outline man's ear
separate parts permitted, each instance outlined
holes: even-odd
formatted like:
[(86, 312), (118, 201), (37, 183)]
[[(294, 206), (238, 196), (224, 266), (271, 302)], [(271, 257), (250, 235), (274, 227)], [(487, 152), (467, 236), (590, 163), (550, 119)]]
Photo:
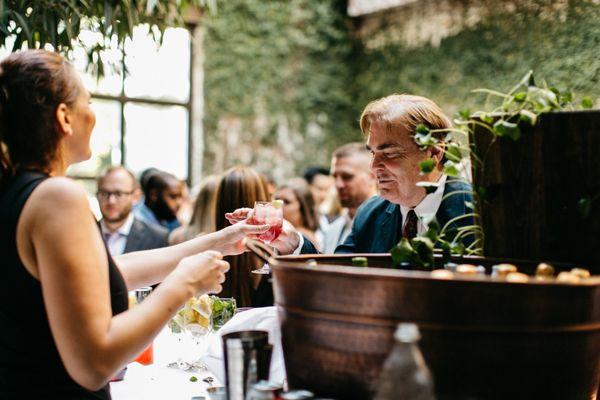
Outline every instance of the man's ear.
[(150, 189), (148, 193), (148, 199), (149, 199), (151, 204), (155, 204), (157, 202), (158, 198), (158, 193), (157, 189)]
[(71, 112), (68, 106), (64, 103), (60, 103), (57, 108), (55, 114), (57, 123), (60, 128), (62, 132), (65, 136), (70, 136), (73, 134), (72, 119)]
[(440, 166), (443, 160), (445, 149), (445, 142), (442, 141), (438, 142), (436, 146), (432, 146), (427, 149), (430, 153), (430, 158), (432, 158), (436, 160), (436, 165)]
[(140, 201), (141, 197), (141, 191), (139, 188), (135, 188), (133, 194), (133, 204), (137, 204)]

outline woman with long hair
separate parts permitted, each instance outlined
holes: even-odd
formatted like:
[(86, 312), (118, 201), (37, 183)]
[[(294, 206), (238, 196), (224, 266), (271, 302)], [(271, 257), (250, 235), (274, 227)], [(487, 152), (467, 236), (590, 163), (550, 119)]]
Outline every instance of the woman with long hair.
[(215, 198), (219, 180), (218, 175), (209, 175), (200, 182), (199, 186), (199, 190), (194, 201), (193, 212), (188, 226), (176, 228), (169, 236), (169, 245), (177, 244), (195, 237), (199, 235), (210, 233), (215, 231)]
[(273, 197), (283, 201), (283, 217), (288, 221), (301, 233), (307, 237), (313, 243), (317, 243), (315, 233), (318, 227), (318, 218), (313, 197), (309, 187), (305, 180), (301, 178), (294, 178), (279, 186)]
[[(244, 167), (234, 167), (224, 173), (217, 190), (216, 203), (216, 229), (222, 229), (231, 225), (225, 217), (226, 212), (244, 207), (252, 208), (256, 201), (270, 201), (267, 189), (267, 183), (263, 175), (250, 168)], [(255, 256), (249, 253), (224, 258), (231, 264), (226, 281), (223, 285), (222, 295), (226, 297), (234, 297), (240, 307), (257, 307), (273, 305), (273, 298), (271, 286), (263, 275), (252, 274), (251, 271), (260, 268), (263, 263)]]
[[(90, 137), (95, 124), (95, 116), (89, 104), (90, 96), (71, 64), (55, 53), (42, 50), (31, 50), (12, 54), (0, 63), (0, 255), (2, 274), (0, 285), (0, 398), (109, 399), (110, 395), (107, 382), (150, 343), (181, 305), (192, 295), (219, 292), (228, 266), (221, 255), (239, 254), (244, 248), (242, 241), (247, 235), (267, 231), (267, 226), (254, 227), (244, 223), (167, 248), (126, 254), (113, 260), (107, 250), (82, 187), (65, 176), (68, 166), (91, 157)], [(127, 291), (163, 281), (141, 305), (128, 310)]]

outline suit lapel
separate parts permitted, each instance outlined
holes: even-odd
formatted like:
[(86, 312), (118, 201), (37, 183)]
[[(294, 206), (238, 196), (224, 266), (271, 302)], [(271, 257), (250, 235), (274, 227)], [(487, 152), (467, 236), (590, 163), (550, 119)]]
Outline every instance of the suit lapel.
[(389, 203), (385, 211), (382, 215), (382, 219), (378, 225), (380, 226), (375, 226), (376, 232), (373, 233), (373, 238), (371, 252), (376, 253), (387, 253), (399, 240), (399, 226), (401, 226), (401, 213), (398, 205), (391, 203)]
[(144, 239), (144, 235), (142, 234), (143, 228), (139, 225), (141, 225), (135, 218), (128, 236), (124, 252), (126, 253), (136, 251), (142, 248), (142, 243)]

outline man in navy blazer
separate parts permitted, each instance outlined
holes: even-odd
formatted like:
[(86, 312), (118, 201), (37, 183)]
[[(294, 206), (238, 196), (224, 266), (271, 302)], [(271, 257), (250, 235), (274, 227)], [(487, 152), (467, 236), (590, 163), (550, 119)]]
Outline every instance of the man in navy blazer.
[[(434, 102), (424, 97), (394, 94), (374, 101), (367, 105), (360, 118), (360, 127), (367, 139), (366, 147), (371, 153), (371, 169), (376, 178), (379, 195), (366, 202), (358, 209), (350, 235), (336, 249), (335, 253), (387, 253), (403, 237), (411, 238), (427, 230), (427, 220), (434, 215), (442, 228), (446, 225), (448, 234), (457, 232), (458, 228), (474, 224), (471, 209), (472, 197), (470, 184), (447, 176), (443, 172), (445, 146), (444, 141), (448, 129), (452, 127), (451, 122)], [(315, 247), (285, 222), (281, 237), (271, 243), (282, 254), (315, 253)], [(440, 140), (437, 144), (421, 149), (414, 140), (415, 129), (422, 124), (428, 128), (433, 136)], [(238, 210), (227, 217), (233, 222), (246, 216), (247, 211)], [(425, 161), (431, 165), (430, 172), (422, 173), (419, 164)], [(462, 237), (463, 243), (467, 246), (473, 243), (473, 234)], [(429, 185), (435, 190), (428, 194), (422, 184)]]
[[(353, 223), (352, 231), (345, 241), (336, 248), (335, 253), (339, 254), (346, 253), (388, 253), (392, 247), (398, 243), (402, 237), (403, 217), (401, 211), (401, 206), (385, 199), (380, 196), (375, 196), (366, 202), (359, 208)], [(471, 185), (462, 181), (448, 178), (443, 188), (443, 196), (454, 193), (442, 201), (435, 216), (441, 227), (450, 223), (447, 232), (456, 232), (457, 228), (473, 224), (473, 218), (469, 215), (472, 211), (466, 206), (466, 202), (472, 202)], [(304, 242), (301, 248), (301, 254), (308, 254), (317, 252), (313, 244), (304, 238)], [(467, 246), (473, 242), (472, 236), (467, 236), (462, 242)], [(454, 223), (450, 220), (459, 217)]]

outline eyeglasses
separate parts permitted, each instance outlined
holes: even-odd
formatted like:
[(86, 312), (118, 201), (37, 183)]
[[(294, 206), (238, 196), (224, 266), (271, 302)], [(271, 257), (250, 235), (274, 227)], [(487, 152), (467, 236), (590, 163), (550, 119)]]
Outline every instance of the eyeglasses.
[(120, 201), (118, 200), (122, 200), (126, 196), (133, 194), (133, 191), (126, 192), (120, 191), (112, 191), (98, 190), (96, 194), (97, 198), (102, 201), (106, 201), (110, 199), (111, 196), (114, 196), (115, 200)]

